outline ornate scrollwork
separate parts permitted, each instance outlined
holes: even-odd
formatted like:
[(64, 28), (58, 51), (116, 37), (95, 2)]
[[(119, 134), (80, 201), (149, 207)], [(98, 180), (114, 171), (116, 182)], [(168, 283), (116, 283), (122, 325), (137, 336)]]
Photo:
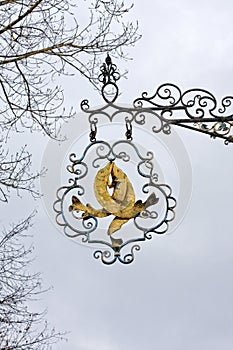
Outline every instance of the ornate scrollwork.
[[(81, 102), (81, 109), (85, 112), (89, 114), (89, 123), (96, 126), (101, 117), (106, 118), (111, 122), (120, 115), (123, 115), (125, 122), (135, 123), (138, 125), (144, 125), (147, 119), (154, 119), (154, 124), (152, 128), (152, 133), (158, 133), (162, 132), (168, 136), (171, 132), (171, 126), (174, 125), (178, 126), (206, 134), (213, 138), (222, 138), (226, 144), (233, 142), (232, 126), (233, 118), (233, 96), (225, 96), (219, 103), (212, 93), (204, 89), (198, 88), (189, 89), (183, 92), (177, 85), (170, 83), (166, 83), (159, 86), (153, 95), (149, 95), (147, 92), (143, 92), (140, 98), (135, 99), (132, 107), (128, 108), (113, 105), (119, 93), (116, 83), (120, 77), (116, 65), (112, 64), (109, 54), (101, 68), (101, 73), (98, 78), (103, 85), (101, 92), (103, 98), (107, 105), (101, 108), (94, 110), (90, 110), (88, 99)], [(113, 109), (110, 113), (106, 110), (110, 105)]]
[(120, 75), (115, 64), (112, 64), (112, 62), (111, 58), (108, 54), (107, 57), (105, 61), (100, 68), (101, 73), (98, 78), (98, 79), (103, 85), (101, 92), (104, 99), (106, 103), (113, 103), (116, 99), (118, 97), (119, 89), (118, 91), (118, 86), (116, 85), (116, 81), (120, 79)]
[(139, 107), (140, 108), (144, 107), (145, 103), (151, 106), (153, 106), (159, 108), (166, 108), (173, 107), (177, 105), (181, 99), (181, 90), (176, 85), (172, 84), (162, 84), (162, 85), (158, 87), (154, 95), (150, 96), (149, 97), (147, 92), (143, 92), (141, 97), (136, 99), (135, 98), (134, 105), (135, 107)]
[[(167, 185), (158, 183), (158, 176), (154, 170), (153, 153), (149, 151), (143, 156), (134, 143), (126, 140), (120, 140), (111, 144), (105, 141), (97, 141), (88, 145), (79, 158), (74, 153), (69, 156), (71, 164), (66, 168), (73, 177), (69, 179), (69, 185), (61, 187), (57, 192), (57, 199), (54, 204), (54, 209), (56, 213), (56, 221), (63, 229), (64, 234), (71, 238), (81, 239), (81, 243), (86, 243), (90, 245), (97, 245), (101, 247), (95, 251), (94, 258), (100, 258), (104, 264), (112, 264), (117, 260), (124, 264), (128, 264), (134, 261), (134, 252), (140, 249), (138, 242), (151, 239), (153, 234), (165, 233), (169, 226), (169, 222), (174, 219), (174, 212), (176, 201), (171, 192), (171, 188)], [(94, 179), (94, 195), (103, 208), (97, 210), (90, 204), (85, 204), (85, 178), (97, 171)], [(142, 185), (135, 192), (129, 178), (119, 166), (120, 163), (128, 163), (132, 160), (130, 167), (137, 159), (136, 172), (141, 180)], [(101, 227), (101, 222), (106, 222), (107, 219), (109, 227), (107, 232), (103, 234)], [(132, 235), (127, 236), (129, 231), (133, 231)], [(111, 236), (116, 233), (122, 237)], [(136, 197), (145, 197), (137, 201)], [(125, 251), (129, 245), (130, 252)], [(114, 189), (110, 195), (110, 188)], [(89, 165), (85, 162), (87, 157)], [(112, 220), (109, 225), (109, 219)]]
[(98, 259), (100, 258), (103, 263), (107, 265), (111, 265), (112, 264), (118, 260), (122, 263), (125, 264), (129, 264), (133, 262), (135, 257), (134, 258), (134, 253), (135, 249), (137, 251), (141, 250), (139, 245), (133, 245), (130, 250), (130, 253), (125, 254), (122, 258), (121, 255), (116, 252), (115, 252), (113, 256), (110, 251), (106, 250), (103, 251), (99, 250), (95, 251), (93, 255), (94, 257), (94, 258)]
[[(133, 137), (133, 123), (139, 126), (144, 126), (148, 120), (153, 120), (152, 133), (162, 132), (168, 136), (171, 132), (171, 126), (175, 125), (207, 134), (213, 138), (222, 138), (226, 144), (233, 142), (233, 96), (225, 96), (219, 103), (212, 93), (206, 90), (195, 88), (182, 92), (180, 88), (174, 84), (161, 84), (153, 95), (149, 96), (147, 92), (143, 92), (141, 96), (135, 100), (132, 107), (119, 106), (114, 104), (119, 94), (117, 83), (120, 77), (116, 67), (108, 54), (104, 64), (100, 68), (101, 72), (98, 79), (102, 86), (101, 92), (106, 105), (96, 109), (91, 109), (87, 98), (81, 102), (81, 110), (87, 114), (90, 127), (90, 143), (79, 157), (73, 152), (69, 157), (70, 164), (66, 167), (69, 175), (68, 185), (58, 189), (54, 207), (57, 225), (61, 226), (65, 235), (82, 243), (98, 247), (93, 256), (109, 266), (117, 261), (125, 264), (129, 264), (134, 261), (136, 251), (140, 250), (139, 242), (152, 239), (155, 234), (163, 234), (167, 232), (170, 223), (175, 217), (176, 200), (169, 185), (160, 182), (154, 168), (154, 154), (149, 151), (143, 155), (132, 141)], [(97, 128), (100, 119), (106, 119), (111, 122), (121, 117), (126, 127), (126, 140), (117, 141), (112, 143), (96, 140)], [(142, 181), (133, 187), (130, 177), (134, 179), (136, 175)], [(131, 170), (129, 178), (124, 170), (127, 164)], [(96, 209), (92, 201), (97, 201), (101, 208)], [(90, 184), (94, 180), (93, 190), (91, 193)], [(100, 226), (104, 221), (105, 227)]]
[(175, 125), (204, 133), (208, 134), (212, 137), (217, 137), (225, 139), (225, 145), (233, 141), (233, 135), (231, 135), (233, 118), (233, 96), (228, 96), (224, 97), (219, 104), (213, 94), (206, 90), (194, 88), (195, 89), (190, 89), (182, 93), (179, 87), (173, 84), (164, 84), (158, 87), (154, 95), (150, 96), (145, 92), (143, 92), (141, 97), (135, 99), (134, 106), (148, 112), (152, 111), (157, 112), (161, 123), (160, 127), (154, 126), (151, 130), (156, 133), (162, 131), (166, 134), (171, 133), (171, 125)]
[(82, 241), (83, 242), (87, 241), (89, 234), (95, 230), (97, 226), (97, 219), (93, 216), (83, 218), (83, 217), (78, 218), (73, 212), (72, 217), (76, 219), (74, 223), (77, 223), (77, 219), (79, 220), (77, 225), (70, 221), (66, 206), (65, 205), (67, 199), (74, 190), (81, 197), (85, 192), (83, 187), (77, 183), (77, 179), (69, 179), (69, 183), (70, 185), (59, 188), (56, 193), (57, 199), (54, 203), (54, 210), (56, 213), (56, 221), (59, 226), (63, 227), (63, 231), (65, 235), (71, 238), (81, 237)]

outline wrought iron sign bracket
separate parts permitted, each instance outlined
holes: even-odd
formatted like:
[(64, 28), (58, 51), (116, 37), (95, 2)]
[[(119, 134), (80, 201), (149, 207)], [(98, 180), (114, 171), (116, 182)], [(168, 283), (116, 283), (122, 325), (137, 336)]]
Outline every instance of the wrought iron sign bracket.
[[(225, 96), (219, 104), (215, 96), (206, 90), (196, 88), (188, 90), (182, 93), (178, 86), (171, 84), (163, 84), (158, 88), (153, 96), (149, 97), (143, 92), (142, 97), (138, 98), (134, 101), (134, 105), (138, 106), (145, 111), (152, 111), (157, 114), (163, 126), (160, 130), (153, 129), (153, 132), (158, 132), (162, 131), (168, 134), (171, 132), (171, 125), (175, 125), (181, 127), (194, 131), (206, 134), (213, 138), (223, 138), (226, 145), (233, 142), (232, 126), (233, 126), (233, 96)], [(149, 107), (145, 108), (146, 103)]]
[[(110, 122), (121, 113), (126, 112), (125, 122), (135, 122), (139, 125), (145, 124), (146, 115), (151, 117), (155, 120), (155, 124), (152, 128), (153, 133), (163, 132), (165, 134), (170, 134), (172, 125), (177, 126), (201, 133), (206, 134), (212, 138), (219, 138), (223, 139), (226, 145), (233, 142), (233, 136), (232, 132), (233, 122), (233, 96), (226, 96), (219, 103), (214, 95), (208, 91), (200, 88), (195, 88), (182, 92), (180, 88), (174, 84), (169, 83), (160, 85), (152, 96), (148, 96), (148, 92), (143, 92), (141, 97), (135, 99), (131, 108), (126, 108), (121, 107), (114, 104), (119, 94), (117, 83), (120, 77), (116, 65), (112, 64), (110, 56), (107, 56), (105, 63), (101, 67), (101, 73), (98, 78), (103, 85), (101, 91), (103, 99), (107, 104), (102, 108), (93, 111), (89, 109), (89, 101), (84, 99), (81, 103), (81, 109), (89, 114), (89, 122), (97, 124), (99, 115), (107, 117)], [(116, 110), (110, 115), (104, 111), (109, 107), (113, 107)]]
[[(106, 104), (102, 107), (95, 109), (91, 109), (86, 99), (81, 102), (81, 110), (87, 115), (90, 127), (90, 142), (79, 157), (74, 153), (70, 154), (67, 170), (70, 176), (68, 184), (59, 188), (57, 192), (57, 199), (54, 204), (57, 222), (63, 229), (64, 234), (73, 239), (81, 239), (81, 242), (98, 247), (93, 256), (108, 266), (118, 261), (126, 265), (134, 261), (134, 252), (140, 249), (139, 242), (150, 239), (156, 234), (163, 234), (168, 231), (170, 222), (175, 218), (176, 201), (168, 184), (160, 183), (154, 165), (154, 155), (151, 150), (143, 154), (133, 142), (133, 124), (140, 126), (146, 125), (147, 119), (153, 120), (152, 132), (156, 134), (160, 132), (169, 135), (173, 125), (185, 128), (206, 134), (213, 138), (222, 138), (226, 145), (233, 142), (232, 128), (233, 124), (233, 97), (229, 96), (223, 98), (219, 104), (213, 94), (203, 89), (191, 89), (182, 93), (179, 87), (173, 84), (162, 84), (151, 97), (145, 92), (135, 100), (132, 107), (118, 106), (115, 102), (119, 94), (117, 83), (120, 76), (109, 55), (101, 67), (101, 73), (98, 78), (102, 85), (101, 93)], [(111, 142), (98, 139), (98, 124), (103, 118), (111, 122), (122, 117), (126, 127), (125, 140), (117, 137), (117, 141)], [(93, 192), (87, 194), (90, 181), (93, 181)], [(138, 175), (137, 186), (133, 186), (131, 179)], [(105, 221), (105, 229), (100, 227)]]

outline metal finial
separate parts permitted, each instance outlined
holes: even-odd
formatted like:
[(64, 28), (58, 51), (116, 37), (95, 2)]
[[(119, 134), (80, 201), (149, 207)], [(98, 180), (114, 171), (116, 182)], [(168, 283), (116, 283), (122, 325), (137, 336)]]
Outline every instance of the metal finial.
[(105, 60), (105, 61), (108, 66), (112, 64), (112, 61), (110, 56), (109, 55), (108, 53), (107, 56)]
[(111, 62), (113, 61), (108, 53), (105, 61), (106, 62), (102, 64), (100, 68), (101, 73), (98, 77), (98, 79), (103, 85), (101, 92), (105, 102), (109, 103), (113, 103), (116, 99), (118, 97), (119, 91), (119, 90), (116, 84), (116, 81), (120, 79), (120, 75), (118, 71), (117, 70), (117, 66)]

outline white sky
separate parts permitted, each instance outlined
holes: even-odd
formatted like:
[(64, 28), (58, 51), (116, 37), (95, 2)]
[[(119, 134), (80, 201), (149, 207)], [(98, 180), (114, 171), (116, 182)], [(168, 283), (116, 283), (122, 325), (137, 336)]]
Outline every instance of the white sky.
[[(48, 217), (41, 204), (34, 229), (37, 260), (35, 264), (36, 269), (41, 271), (46, 285), (51, 285), (55, 288), (41, 301), (42, 305), (48, 306), (48, 319), (57, 329), (69, 331), (67, 343), (58, 345), (56, 349), (69, 350), (139, 350), (143, 349), (182, 350), (230, 350), (233, 345), (233, 276), (232, 271), (233, 255), (232, 220), (233, 207), (232, 203), (233, 191), (232, 181), (233, 173), (232, 150), (233, 145), (225, 146), (221, 140), (213, 140), (206, 136), (184, 130), (175, 129), (185, 144), (192, 164), (193, 176), (192, 182), (193, 190), (189, 211), (175, 232), (171, 235), (155, 237), (150, 241), (141, 244), (141, 251), (136, 253), (135, 262), (127, 267), (117, 263), (109, 268), (93, 258), (91, 250), (70, 241), (59, 233)], [(140, 31), (143, 37), (130, 52), (134, 61), (116, 62), (120, 69), (129, 69), (128, 79), (118, 82), (121, 91), (120, 102), (129, 104), (145, 90), (152, 94), (161, 83), (168, 82), (176, 83), (183, 90), (194, 87), (206, 88), (220, 99), (226, 95), (233, 95), (233, 33), (232, 26), (233, 4), (231, 0), (214, 1), (200, 0), (149, 0), (136, 2), (130, 18), (139, 21)], [(78, 111), (80, 100), (87, 98), (93, 106), (102, 103), (101, 99), (89, 84), (78, 77), (67, 79), (64, 83), (68, 104), (73, 105)], [(58, 161), (60, 148), (54, 156), (54, 162)], [(28, 212), (26, 208), (21, 208), (22, 212)], [(39, 158), (42, 153), (37, 149)]]

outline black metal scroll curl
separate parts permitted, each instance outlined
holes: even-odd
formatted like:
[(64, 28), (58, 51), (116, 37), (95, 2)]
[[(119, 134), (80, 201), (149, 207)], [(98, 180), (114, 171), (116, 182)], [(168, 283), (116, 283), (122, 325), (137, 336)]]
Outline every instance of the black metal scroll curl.
[[(163, 126), (159, 131), (165, 128), (170, 132), (170, 126), (175, 125), (192, 130), (207, 134), (213, 138), (221, 138), (225, 140), (224, 143), (227, 144), (233, 141), (233, 134), (231, 134), (233, 127), (233, 96), (226, 96), (219, 103), (213, 94), (205, 89), (195, 88), (182, 92), (180, 88), (173, 84), (162, 84), (151, 97), (147, 92), (143, 92), (141, 97), (134, 100), (134, 107), (143, 109), (141, 110), (155, 111), (160, 114), (160, 119)], [(153, 132), (158, 132), (157, 128), (153, 128)]]
[(116, 99), (118, 97), (119, 91), (117, 84), (116, 86), (116, 81), (120, 79), (120, 75), (115, 64), (112, 63), (111, 57), (108, 54), (105, 61), (100, 68), (101, 73), (98, 77), (98, 79), (103, 85), (101, 91), (103, 97), (106, 103), (113, 103)]
[[(169, 222), (174, 220), (176, 201), (172, 194), (170, 186), (158, 183), (158, 176), (154, 168), (154, 154), (149, 151), (143, 155), (132, 141), (122, 140), (111, 143), (104, 141), (98, 141), (90, 143), (79, 157), (72, 153), (69, 158), (71, 163), (67, 166), (67, 171), (71, 176), (66, 186), (62, 186), (57, 192), (57, 199), (54, 204), (57, 224), (61, 227), (65, 235), (82, 243), (98, 248), (94, 253), (94, 257), (101, 260), (105, 265), (110, 265), (118, 261), (123, 264), (129, 264), (133, 262), (135, 257), (135, 252), (140, 250), (139, 243), (152, 238), (153, 234), (164, 234), (169, 229)], [(88, 195), (86, 185), (90, 188), (90, 177), (95, 187), (95, 179), (104, 191), (109, 190), (105, 181), (109, 181), (109, 175), (117, 184), (117, 191), (123, 193), (124, 186), (128, 186), (125, 193), (131, 193), (130, 200), (134, 203), (126, 204), (130, 199), (122, 198), (122, 209), (117, 213), (111, 210), (107, 211), (108, 204), (102, 209), (94, 208), (92, 195), (86, 199)], [(101, 175), (109, 166), (116, 166), (118, 177), (114, 180), (115, 174), (110, 173), (105, 176)], [(101, 228), (103, 222), (108, 225), (108, 230)], [(112, 234), (110, 228), (120, 224)], [(124, 215), (127, 210), (133, 214)], [(135, 212), (133, 208), (139, 208)]]
[[(152, 127), (152, 133), (158, 133), (162, 132), (168, 136), (171, 132), (171, 127), (174, 125), (208, 135), (212, 138), (219, 138), (223, 139), (225, 144), (233, 143), (233, 96), (226, 96), (219, 101), (216, 98), (211, 92), (201, 88), (194, 88), (183, 91), (176, 85), (172, 83), (165, 83), (159, 86), (153, 95), (149, 95), (147, 92), (143, 92), (141, 96), (135, 99), (132, 107), (127, 108), (118, 106), (114, 104), (119, 94), (117, 83), (120, 77), (116, 65), (112, 63), (110, 56), (108, 55), (104, 64), (100, 67), (101, 73), (97, 79), (103, 84), (101, 91), (103, 99), (108, 104), (103, 107), (93, 110), (90, 109), (89, 103), (86, 99), (81, 102), (81, 107), (82, 111), (88, 114), (89, 122), (92, 125), (96, 125), (101, 117), (107, 119), (111, 122), (116, 118), (123, 114), (126, 121), (134, 122), (138, 125), (144, 125), (147, 119), (155, 121)], [(107, 111), (108, 107), (112, 108), (111, 112)], [(95, 136), (91, 139), (95, 140)]]

